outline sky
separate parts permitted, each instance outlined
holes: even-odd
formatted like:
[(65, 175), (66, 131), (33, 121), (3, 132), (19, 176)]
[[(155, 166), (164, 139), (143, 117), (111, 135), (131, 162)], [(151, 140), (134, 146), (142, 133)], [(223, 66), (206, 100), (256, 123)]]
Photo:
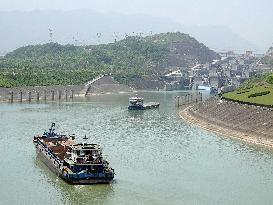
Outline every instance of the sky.
[(273, 41), (273, 28), (272, 24), (273, 16), (273, 0), (163, 0), (95, 0), (97, 1), (91, 0), (0, 0), (0, 10), (4, 11), (11, 10), (38, 10), (49, 9), (64, 10), (83, 9), (81, 8), (89, 9), (100, 12), (113, 12), (127, 14), (145, 14), (153, 16), (166, 17), (184, 25), (224, 25), (228, 27), (245, 39), (250, 41), (261, 47), (268, 47), (272, 45)]

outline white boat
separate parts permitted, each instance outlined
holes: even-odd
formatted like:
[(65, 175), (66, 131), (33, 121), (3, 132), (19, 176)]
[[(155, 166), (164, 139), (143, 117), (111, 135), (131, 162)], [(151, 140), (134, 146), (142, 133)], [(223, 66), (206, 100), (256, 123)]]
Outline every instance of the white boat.
[(208, 85), (198, 85), (197, 87), (197, 91), (198, 90), (211, 91), (212, 89), (212, 87)]

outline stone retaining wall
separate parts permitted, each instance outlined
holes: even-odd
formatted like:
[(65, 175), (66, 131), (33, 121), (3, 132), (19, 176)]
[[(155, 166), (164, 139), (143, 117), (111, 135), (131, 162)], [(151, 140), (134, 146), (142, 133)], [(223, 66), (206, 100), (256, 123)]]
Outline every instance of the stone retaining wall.
[(197, 108), (190, 110), (191, 114), (208, 122), (217, 125), (221, 127), (226, 127), (235, 130), (241, 131), (247, 133), (253, 133), (259, 135), (259, 134), (268, 137), (273, 138), (273, 109), (269, 108), (251, 105), (242, 104), (230, 101), (222, 100), (216, 97), (213, 97), (201, 104), (199, 104)]

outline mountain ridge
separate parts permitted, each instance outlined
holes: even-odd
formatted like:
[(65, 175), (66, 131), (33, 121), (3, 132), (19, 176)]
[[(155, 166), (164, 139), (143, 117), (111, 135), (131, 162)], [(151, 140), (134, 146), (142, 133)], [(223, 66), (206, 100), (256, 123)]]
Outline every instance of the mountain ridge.
[[(157, 33), (174, 32), (178, 31), (189, 34), (213, 49), (221, 50), (226, 49), (255, 49), (255, 45), (248, 42), (236, 34), (226, 27), (220, 26), (186, 26), (175, 22), (168, 18), (156, 17), (140, 14), (129, 15), (116, 13), (101, 13), (84, 9), (86, 10), (76, 10), (66, 11), (50, 10), (28, 11), (23, 12), (19, 11), (6, 12), (0, 11), (0, 37), (1, 51), (5, 53), (19, 47), (32, 44), (39, 44), (49, 42), (49, 28), (53, 30), (53, 40), (61, 44), (73, 44), (82, 45), (106, 43), (114, 42), (114, 39), (120, 40), (124, 38), (126, 33), (133, 36), (135, 32), (142, 33), (146, 35)], [(100, 38), (96, 35), (99, 33), (101, 34)]]

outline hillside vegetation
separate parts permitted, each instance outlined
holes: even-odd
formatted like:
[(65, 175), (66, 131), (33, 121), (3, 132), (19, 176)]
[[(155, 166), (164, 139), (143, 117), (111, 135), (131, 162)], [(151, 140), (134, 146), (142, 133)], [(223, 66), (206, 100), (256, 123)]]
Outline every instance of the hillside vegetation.
[(84, 83), (98, 75), (111, 73), (117, 81), (127, 84), (134, 79), (143, 77), (147, 78), (151, 77), (158, 76), (166, 69), (173, 66), (184, 67), (195, 65), (197, 62), (202, 63), (211, 61), (219, 57), (218, 55), (188, 35), (180, 33), (167, 33), (144, 37), (131, 36), (114, 43), (99, 45), (82, 46), (66, 45), (61, 45), (57, 43), (50, 43), (42, 45), (38, 45), (22, 47), (6, 55), (0, 62), (0, 87), (26, 86), (43, 85), (79, 85)]

